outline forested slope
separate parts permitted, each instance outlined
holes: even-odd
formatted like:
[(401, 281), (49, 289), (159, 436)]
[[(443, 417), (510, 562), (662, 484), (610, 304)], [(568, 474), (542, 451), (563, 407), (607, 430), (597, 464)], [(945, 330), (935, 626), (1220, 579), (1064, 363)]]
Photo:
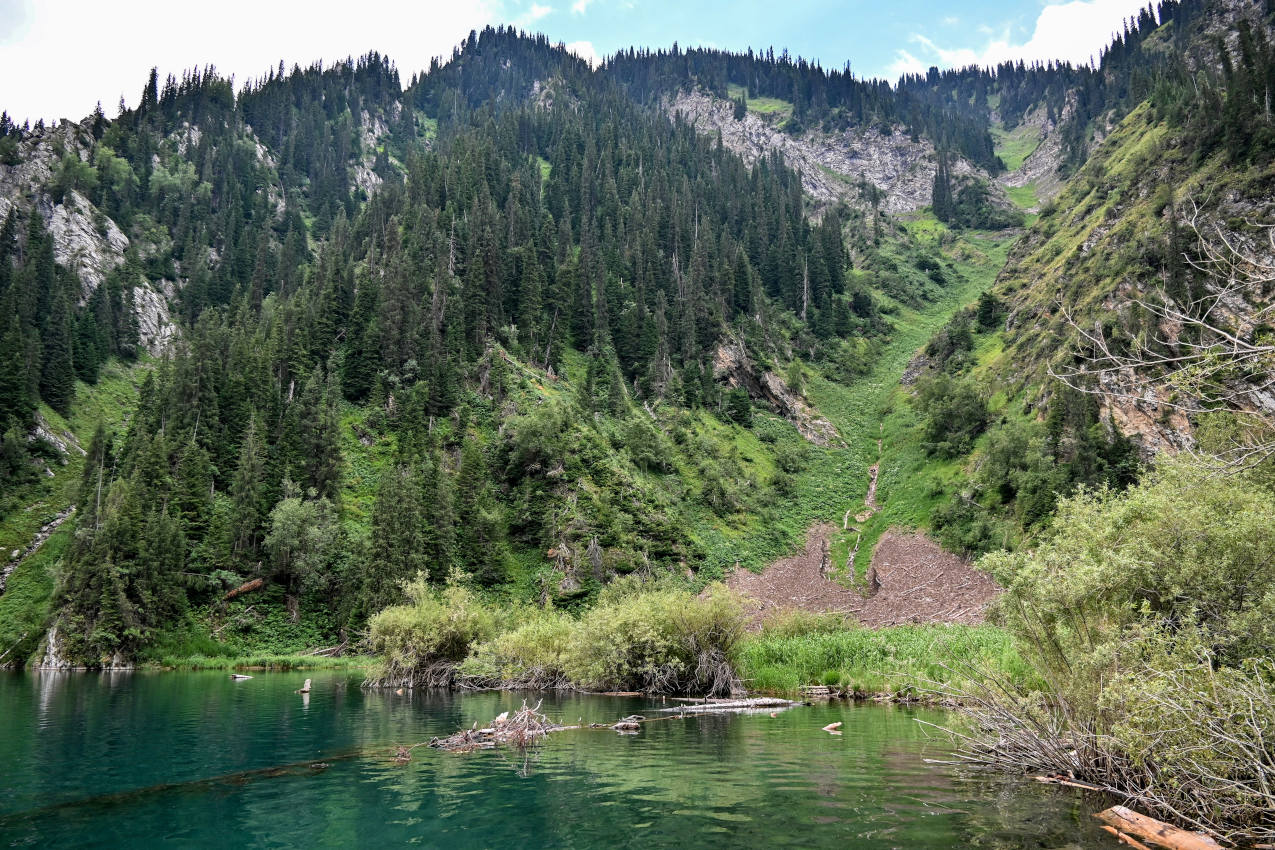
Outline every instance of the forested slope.
[[(890, 87), (791, 58), (701, 51), (622, 52), (596, 70), (544, 38), (489, 28), (404, 86), (390, 60), (375, 53), (329, 67), (274, 69), (237, 92), (213, 67), (145, 85), (137, 107), (52, 128), (0, 125), (4, 222), (0, 234), (0, 414), (4, 427), (0, 508), (18, 547), (31, 507), (77, 505), (54, 558), (24, 559), (14, 575), (40, 593), (5, 603), (26, 626), (3, 631), (15, 657), (90, 664), (169, 652), (344, 644), (423, 571), (435, 585), (460, 575), (492, 597), (583, 608), (607, 582), (628, 574), (712, 578), (736, 562), (755, 567), (799, 544), (807, 522), (850, 508), (863, 492), (876, 438), (888, 429), (875, 540), (887, 521), (933, 526), (951, 548), (975, 552), (1034, 533), (1076, 484), (1131, 482), (1138, 453), (1100, 406), (1052, 385), (1045, 363), (1065, 348), (1044, 342), (1046, 290), (1065, 280), (1080, 301), (1098, 301), (1122, 277), (1114, 258), (1171, 271), (1173, 244), (1146, 238), (1119, 198), (1147, 197), (1155, 173), (1179, 204), (1212, 175), (1260, 187), (1269, 129), (1258, 95), (1271, 67), (1263, 11), (1229, 43), (1212, 5), (1171, 1), (1133, 21), (1094, 69), (1053, 65), (935, 73)], [(721, 129), (730, 120), (805, 144), (903, 144), (931, 203), (897, 218), (872, 175), (823, 174), (848, 189), (819, 198), (771, 141), (741, 151)], [(995, 290), (976, 304), (1025, 218), (1001, 185), (1032, 153), (1007, 142), (1031, 114), (1061, 154), (1045, 171), (1068, 185), (1024, 236)], [(83, 453), (53, 445), (42, 422), (70, 415)], [(944, 323), (911, 372), (917, 392), (893, 385), (912, 348)], [(716, 131), (669, 108), (690, 99), (719, 112)], [(1201, 141), (1157, 172), (1145, 165), (1184, 138)], [(1175, 203), (1147, 203), (1171, 235)], [(1081, 232), (1120, 243), (1099, 253)]]

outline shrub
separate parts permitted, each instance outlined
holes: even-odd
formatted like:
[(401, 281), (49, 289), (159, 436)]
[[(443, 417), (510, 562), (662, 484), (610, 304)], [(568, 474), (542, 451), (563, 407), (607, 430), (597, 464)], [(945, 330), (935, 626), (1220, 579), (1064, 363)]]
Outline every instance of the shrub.
[(520, 623), (511, 629), (474, 646), (469, 657), (459, 666), (457, 671), (463, 685), (470, 687), (532, 688), (549, 690), (570, 688), (570, 681), (566, 675), (567, 656), (575, 625), (569, 614), (551, 609), (535, 609), (519, 613)]
[(980, 697), (977, 718), (988, 738), (972, 757), (1011, 770), (1062, 770), (1134, 799), (1163, 815), (1236, 841), (1275, 837), (1275, 744), (1270, 733), (1275, 692), (1275, 529), (1268, 520), (1275, 511), (1275, 495), (1243, 477), (1223, 477), (1182, 462), (1164, 461), (1155, 475), (1119, 495), (1103, 488), (1061, 501), (1050, 535), (1035, 552), (996, 553), (980, 561), (1008, 590), (995, 604), (994, 615), (1017, 634), (1049, 684), (1048, 699), (1027, 710), (1027, 702), (987, 691)]
[(941, 373), (917, 382), (916, 406), (924, 421), (922, 438), (927, 452), (940, 458), (953, 458), (967, 454), (973, 446), (973, 441), (986, 427), (988, 419), (986, 404), (971, 381), (954, 379)]
[(581, 618), (572, 636), (567, 659), (567, 673), (574, 682), (586, 688), (608, 690), (642, 690), (654, 693), (690, 692), (714, 694), (736, 692), (740, 684), (735, 668), (738, 645), (745, 628), (744, 608), (736, 595), (717, 585), (698, 597), (675, 589), (644, 588), (631, 582), (620, 582), (604, 591), (597, 605)]
[(465, 659), (473, 645), (492, 637), (496, 631), (495, 616), (470, 590), (456, 584), (449, 585), (438, 595), (430, 586), (422, 573), (414, 580), (405, 584), (404, 589), (410, 600), (409, 604), (390, 607), (375, 615), (370, 622), (370, 641), (372, 649), (383, 657), (383, 670), (373, 680), (382, 685), (398, 684), (435, 686), (450, 684), (456, 665)]
[[(1151, 634), (1142, 627), (1152, 626), (1174, 633), (1194, 625), (1206, 631), (1209, 651), (1222, 666), (1237, 666), (1246, 658), (1268, 655), (1275, 644), (1275, 529), (1268, 520), (1275, 512), (1275, 497), (1236, 478), (1217, 477), (1189, 466), (1169, 462), (1150, 481), (1119, 495), (1105, 489), (1082, 493), (1061, 502), (1048, 541), (1034, 552), (989, 555), (979, 563), (1009, 589), (994, 608), (1001, 621), (1031, 643), (1043, 669), (1072, 696), (1091, 702), (1112, 670), (1138, 663), (1146, 647), (1133, 636)], [(1196, 663), (1188, 653), (1183, 662)]]

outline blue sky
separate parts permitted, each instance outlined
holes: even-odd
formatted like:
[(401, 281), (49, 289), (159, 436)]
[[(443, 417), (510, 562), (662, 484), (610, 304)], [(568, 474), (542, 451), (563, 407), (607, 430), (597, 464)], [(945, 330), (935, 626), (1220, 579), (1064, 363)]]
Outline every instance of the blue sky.
[(505, 3), (505, 18), (521, 26), (544, 32), (557, 42), (590, 44), (597, 55), (608, 55), (631, 44), (652, 46), (701, 45), (733, 50), (774, 46), (818, 61), (826, 67), (843, 67), (847, 60), (858, 76), (880, 76), (895, 80), (901, 71), (1023, 56), (1041, 58), (1065, 55), (1074, 61), (1086, 61), (1145, 0), (1098, 0), (1094, 2), (1049, 3), (988, 0), (942, 3), (931, 0), (792, 0), (788, 2), (643, 2), (639, 0), (527, 0)]
[(735, 50), (775, 47), (837, 69), (849, 62), (856, 75), (896, 79), (902, 71), (992, 63), (1009, 58), (1089, 60), (1144, 0), (972, 0), (963, 3), (928, 0), (788, 0), (784, 2), (706, 0), (420, 0), (416, 2), (325, 0), (221, 0), (217, 3), (183, 3), (165, 0), (0, 0), (0, 107), (18, 119), (82, 118), (100, 100), (110, 116), (121, 98), (134, 105), (150, 68), (157, 65), (162, 76), (209, 63), (243, 82), (284, 61), (288, 66), (359, 55), (375, 49), (393, 58), (406, 81), (434, 56), (445, 55), (472, 29), (503, 22), (543, 33), (592, 60), (630, 46), (703, 45)]

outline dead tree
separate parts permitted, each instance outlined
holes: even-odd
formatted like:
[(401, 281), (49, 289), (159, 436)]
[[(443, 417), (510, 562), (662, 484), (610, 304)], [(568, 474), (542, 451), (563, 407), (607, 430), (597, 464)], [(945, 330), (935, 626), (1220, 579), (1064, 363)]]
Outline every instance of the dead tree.
[[(1082, 358), (1076, 367), (1050, 367), (1050, 374), (1075, 390), (1133, 402), (1148, 402), (1192, 416), (1211, 411), (1229, 411), (1237, 425), (1223, 445), (1214, 447), (1205, 459), (1221, 471), (1242, 471), (1275, 455), (1275, 331), (1271, 330), (1275, 299), (1268, 293), (1275, 283), (1275, 225), (1252, 225), (1265, 239), (1245, 240), (1204, 218), (1195, 203), (1187, 223), (1196, 240), (1195, 255), (1184, 255), (1188, 267), (1203, 276), (1205, 284), (1199, 294), (1173, 298), (1162, 284), (1131, 303), (1149, 319), (1147, 331), (1136, 339), (1115, 341), (1108, 336), (1100, 319), (1089, 328), (1060, 301), (1063, 317), (1078, 335)], [(1270, 245), (1270, 254), (1262, 254), (1263, 242)]]

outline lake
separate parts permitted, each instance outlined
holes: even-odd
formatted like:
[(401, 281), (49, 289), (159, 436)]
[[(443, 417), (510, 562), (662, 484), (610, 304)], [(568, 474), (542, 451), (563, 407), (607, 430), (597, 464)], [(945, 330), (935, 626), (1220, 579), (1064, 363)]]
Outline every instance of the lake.
[[(968, 775), (923, 759), (945, 757), (945, 746), (916, 721), (942, 722), (947, 715), (934, 710), (836, 702), (766, 716), (678, 717), (647, 723), (639, 734), (624, 737), (606, 729), (557, 732), (526, 757), (506, 750), (457, 754), (416, 747), (408, 764), (395, 764), (391, 750), (444, 736), (543, 697), (542, 711), (558, 722), (610, 722), (633, 712), (656, 718), (660, 700), (580, 695), (363, 691), (359, 671), (297, 673), (257, 673), (252, 680), (233, 682), (225, 672), (61, 673), (0, 673), (0, 846), (75, 847), (342, 847), (551, 848), (676, 847), (929, 848), (950, 847), (1031, 848), (1117, 847), (1090, 816), (1095, 802), (1078, 792), (1016, 779)], [(294, 692), (308, 676), (314, 680), (308, 699)], [(844, 723), (840, 737), (820, 730), (834, 720)]]

